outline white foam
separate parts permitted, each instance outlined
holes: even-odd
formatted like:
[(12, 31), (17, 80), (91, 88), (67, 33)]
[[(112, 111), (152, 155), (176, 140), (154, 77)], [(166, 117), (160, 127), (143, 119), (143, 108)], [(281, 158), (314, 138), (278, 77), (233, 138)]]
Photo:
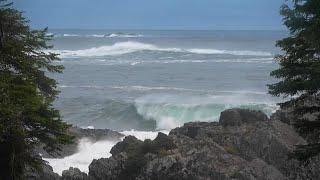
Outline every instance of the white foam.
[(112, 34), (106, 36), (106, 37), (115, 38), (132, 38), (139, 37), (143, 37), (143, 35), (139, 34), (125, 34), (119, 33), (121, 34), (116, 33), (112, 33)]
[(140, 42), (128, 41), (126, 42), (119, 42), (109, 46), (105, 46), (95, 47), (87, 49), (77, 50), (53, 50), (52, 52), (59, 54), (64, 58), (71, 57), (90, 57), (109, 56), (120, 55), (130, 53), (147, 50), (150, 51), (160, 51), (175, 52), (179, 52), (199, 54), (225, 54), (245, 56), (272, 56), (272, 54), (268, 52), (256, 51), (248, 51), (246, 50), (242, 51), (238, 50), (234, 51), (230, 50), (206, 49), (193, 49), (171, 48), (162, 48), (152, 44), (142, 43)]
[(250, 63), (267, 64), (274, 63), (273, 58), (247, 58), (245, 59), (224, 59), (204, 60), (153, 60), (115, 60), (95, 59), (77, 59), (60, 61), (60, 63), (77, 64), (88, 64), (105, 65), (109, 66), (120, 65), (129, 65), (134, 66), (142, 64), (169, 64), (190, 63)]
[(52, 166), (54, 172), (55, 172), (61, 175), (63, 170), (66, 170), (70, 168), (68, 167), (76, 167), (80, 169), (82, 171), (88, 173), (88, 166), (92, 161), (93, 159), (106, 158), (111, 156), (110, 151), (112, 147), (116, 144), (116, 142), (110, 141), (103, 141), (93, 142), (86, 138), (84, 138), (80, 140), (78, 147), (78, 152), (70, 156), (65, 157), (61, 159), (54, 159), (44, 158), (44, 160), (48, 161), (50, 166)]
[(70, 85), (58, 85), (59, 88), (83, 88), (102, 89), (110, 88), (113, 89), (118, 89), (126, 91), (142, 91), (140, 92), (147, 91), (153, 91), (157, 90), (162, 91), (177, 91), (194, 92), (211, 93), (215, 94), (217, 93), (224, 94), (228, 94), (235, 95), (233, 94), (252, 95), (267, 95), (267, 91), (260, 91), (246, 90), (242, 90), (226, 91), (228, 90), (222, 91), (209, 90), (201, 89), (197, 89), (183, 88), (175, 87), (155, 86), (142, 86), (138, 85), (130, 86), (108, 86), (88, 85), (76, 85), (78, 86)]
[(170, 117), (161, 117), (159, 121), (157, 123), (157, 128), (162, 129), (173, 129), (177, 127), (181, 126), (181, 123), (176, 122), (176, 120), (174, 118)]
[(58, 85), (58, 87), (63, 88), (85, 88), (96, 89), (100, 89), (105, 88), (103, 86), (89, 85), (82, 85), (78, 86), (66, 85)]
[[(198, 91), (200, 90), (188, 89), (184, 88), (170, 87), (157, 87), (153, 86), (155, 87), (149, 86), (111, 86), (111, 88), (116, 89), (128, 90), (133, 91), (131, 90), (138, 91), (144, 91), (161, 90), (168, 90), (185, 91)], [(201, 92), (203, 92), (202, 90)]]
[(139, 43), (135, 42), (123, 42), (119, 43), (115, 43), (114, 45), (108, 46), (94, 47), (94, 48), (79, 50), (58, 50), (55, 52), (61, 54), (62, 57), (79, 57), (98, 56), (115, 55), (119, 55), (144, 50), (152, 50), (157, 49), (155, 46), (148, 44)]
[(77, 37), (81, 35), (75, 34), (63, 34), (64, 37)]
[[(55, 37), (85, 37), (103, 38), (134, 38), (143, 37), (143, 35), (139, 34), (128, 34), (120, 33), (104, 34), (70, 34), (64, 33), (66, 34), (55, 34)], [(53, 33), (46, 33), (48, 34), (52, 34), (53, 36)]]
[(54, 36), (54, 33), (46, 33), (46, 36)]
[(103, 34), (94, 34), (90, 35), (86, 35), (86, 37), (93, 37), (102, 38), (106, 36)]
[[(111, 141), (105, 140), (96, 142), (92, 142), (89, 138), (82, 138), (78, 145), (78, 152), (70, 156), (65, 157), (60, 159), (44, 158), (44, 160), (48, 161), (51, 167), (52, 165), (53, 171), (61, 175), (63, 170), (67, 170), (70, 167), (75, 167), (86, 173), (89, 171), (88, 167), (92, 161), (94, 159), (107, 158), (111, 156), (110, 151), (113, 146), (120, 141)], [(132, 135), (141, 140), (150, 139), (154, 140), (159, 132), (139, 131), (132, 130), (130, 131), (126, 131), (120, 132), (126, 136)], [(167, 134), (170, 132), (168, 131), (160, 131)]]
[(169, 134), (169, 131), (168, 130), (156, 131), (140, 131), (133, 130), (129, 131), (122, 131), (121, 133), (125, 135), (126, 136), (130, 136), (128, 135), (134, 136), (138, 139), (143, 140), (147, 139), (151, 139), (152, 140), (156, 138), (159, 132), (166, 133), (164, 134)]
[(258, 51), (245, 51), (247, 50), (239, 51), (222, 50), (212, 49), (189, 49), (188, 51), (193, 53), (202, 54), (228, 54), (232, 55), (249, 56), (272, 56), (272, 54), (268, 52)]

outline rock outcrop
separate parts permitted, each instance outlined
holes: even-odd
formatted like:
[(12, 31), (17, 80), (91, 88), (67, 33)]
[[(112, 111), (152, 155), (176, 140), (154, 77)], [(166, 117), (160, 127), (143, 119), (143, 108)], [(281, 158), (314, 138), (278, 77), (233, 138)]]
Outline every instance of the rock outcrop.
[(247, 110), (243, 110), (236, 108), (232, 109), (231, 109), (223, 111), (221, 114), (219, 122), (222, 126), (241, 126), (242, 124), (249, 123), (255, 123), (259, 121), (267, 121), (268, 119), (267, 115), (260, 111)]
[[(292, 127), (276, 118), (269, 119), (265, 114), (259, 111), (246, 110), (242, 109), (232, 109), (221, 112), (220, 122), (197, 122), (187, 123), (183, 126), (172, 130), (168, 136), (160, 132), (154, 141), (149, 140), (141, 141), (132, 136), (128, 136), (122, 141), (116, 144), (110, 151), (112, 155), (110, 158), (102, 158), (94, 161), (90, 164), (88, 175), (75, 168), (71, 168), (63, 172), (62, 177), (57, 177), (63, 180), (159, 180), (167, 179), (172, 180), (291, 180), (317, 180), (320, 176), (320, 155), (310, 159), (310, 164), (304, 165), (289, 156), (294, 150), (296, 145), (305, 144), (306, 142)], [(52, 175), (52, 169), (49, 175)]]
[(74, 168), (70, 167), (69, 170), (65, 170), (62, 172), (62, 176), (61, 180), (87, 180), (88, 178), (86, 173), (81, 172), (78, 168)]
[(252, 180), (262, 180), (303, 179), (316, 179), (320, 177), (319, 166), (319, 158), (315, 157), (308, 166), (301, 166), (299, 162), (288, 155), (293, 152), (295, 145), (307, 143), (304, 139), (296, 133), (292, 127), (278, 120), (270, 120), (263, 112), (240, 109), (231, 109), (221, 113), (220, 122), (199, 122), (187, 123), (182, 127), (172, 130), (168, 136), (164, 134), (160, 133), (154, 141), (149, 140), (141, 141), (131, 136), (127, 137), (111, 149), (112, 157), (95, 160), (90, 165), (89, 170), (88, 179), (93, 180), (118, 180), (124, 179), (128, 180), (133, 179), (143, 180), (164, 179), (180, 180), (199, 179), (212, 179), (223, 180), (227, 179)]
[(43, 163), (40, 167), (40, 169), (36, 169), (32, 167), (26, 167), (24, 177), (25, 180), (60, 180), (60, 176), (58, 174), (54, 173), (52, 167), (48, 165), (43, 162)]

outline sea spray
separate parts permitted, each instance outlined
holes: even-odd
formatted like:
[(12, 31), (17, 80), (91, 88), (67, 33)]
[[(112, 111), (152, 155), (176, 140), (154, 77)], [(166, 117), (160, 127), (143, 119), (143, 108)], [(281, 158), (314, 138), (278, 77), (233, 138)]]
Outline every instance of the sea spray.
[(88, 173), (88, 167), (90, 163), (91, 163), (93, 159), (106, 158), (111, 156), (110, 151), (113, 146), (118, 142), (114, 141), (106, 141), (108, 140), (103, 141), (93, 142), (90, 139), (86, 138), (82, 138), (84, 139), (80, 139), (78, 146), (78, 152), (70, 156), (65, 157), (60, 159), (44, 158), (45, 161), (49, 162), (49, 165), (52, 166), (54, 172), (59, 173), (57, 174), (61, 175), (63, 170), (66, 170), (70, 168), (68, 167), (74, 167), (78, 168), (82, 171)]
[[(89, 171), (88, 167), (92, 161), (94, 159), (107, 158), (111, 156), (110, 151), (111, 149), (118, 141), (103, 140), (95, 142), (87, 138), (83, 138), (79, 140), (78, 148), (78, 152), (70, 156), (59, 159), (48, 158), (44, 158), (45, 161), (48, 161), (50, 166), (52, 166), (54, 172), (59, 173), (57, 174), (62, 175), (62, 171), (70, 168), (68, 167), (75, 167), (86, 173)], [(126, 131), (120, 132), (126, 136), (132, 135), (141, 140), (150, 139), (152, 140), (155, 139), (159, 131), (141, 131), (129, 130), (131, 131)], [(168, 131), (160, 131), (163, 133), (168, 134)]]

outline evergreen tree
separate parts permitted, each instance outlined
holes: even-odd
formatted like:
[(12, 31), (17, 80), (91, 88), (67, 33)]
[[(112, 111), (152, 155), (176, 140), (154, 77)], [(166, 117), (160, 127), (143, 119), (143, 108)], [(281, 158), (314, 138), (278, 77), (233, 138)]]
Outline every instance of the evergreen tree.
[[(319, 105), (313, 104), (307, 104), (306, 100), (312, 96), (314, 100), (319, 101), (320, 79), (320, 0), (292, 0), (292, 3), (290, 2), (282, 6), (281, 10), (281, 14), (283, 17), (284, 23), (290, 31), (290, 36), (277, 42), (277, 46), (281, 48), (284, 53), (275, 57), (280, 63), (280, 68), (270, 73), (272, 77), (280, 78), (280, 82), (268, 86), (270, 94), (277, 96), (291, 97), (291, 99), (284, 103), (280, 104), (282, 108), (293, 107), (297, 118), (294, 120), (296, 129), (302, 134), (313, 134), (313, 138), (309, 140), (309, 145), (298, 146), (295, 154), (298, 159), (305, 160), (320, 153), (320, 143), (319, 139), (320, 131), (320, 109)], [(316, 117), (312, 120), (309, 118), (304, 118), (309, 114), (316, 114)]]
[(37, 167), (42, 163), (41, 158), (34, 153), (33, 149), (40, 142), (45, 144), (45, 150), (52, 152), (60, 149), (57, 147), (61, 144), (70, 143), (73, 139), (66, 134), (66, 130), (69, 126), (61, 120), (58, 110), (54, 109), (52, 104), (58, 93), (56, 86), (56, 81), (47, 76), (47, 73), (61, 73), (64, 67), (54, 64), (54, 61), (58, 60), (57, 54), (49, 53), (44, 50), (51, 48), (47, 42), (53, 38), (47, 35), (47, 29), (41, 30), (33, 30), (28, 26), (28, 22), (22, 15), (22, 13), (14, 9), (11, 4), (6, 3), (4, 0), (0, 0), (0, 167), (0, 179), (23, 179), (23, 173), (26, 166)]

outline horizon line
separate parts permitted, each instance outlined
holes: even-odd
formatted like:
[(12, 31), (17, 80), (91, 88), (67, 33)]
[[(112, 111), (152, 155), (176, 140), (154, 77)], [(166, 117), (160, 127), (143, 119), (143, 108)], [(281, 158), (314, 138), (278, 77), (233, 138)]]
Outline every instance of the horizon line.
[[(63, 28), (53, 28), (47, 27), (49, 31), (52, 30), (132, 30), (136, 31), (140, 30), (153, 31), (289, 31), (286, 29), (219, 29), (221, 28), (213, 29), (187, 29), (163, 28), (164, 29), (158, 28), (160, 29), (156, 28), (69, 28), (71, 27)], [(45, 29), (43, 28), (31, 28), (34, 29)]]

